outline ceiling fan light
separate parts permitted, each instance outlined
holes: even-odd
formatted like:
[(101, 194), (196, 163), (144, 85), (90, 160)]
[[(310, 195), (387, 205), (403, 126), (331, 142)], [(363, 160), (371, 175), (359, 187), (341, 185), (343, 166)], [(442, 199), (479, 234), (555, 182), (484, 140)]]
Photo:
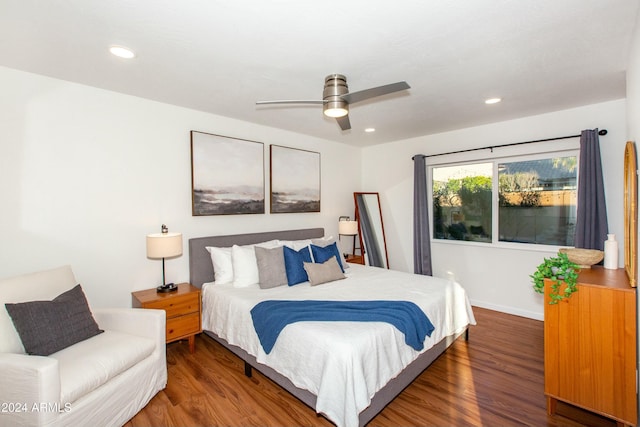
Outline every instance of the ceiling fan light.
[(323, 92), (324, 105), (323, 110), (325, 116), (335, 118), (345, 117), (348, 113), (348, 103), (340, 97), (348, 93), (348, 87), (346, 81), (346, 77), (340, 74), (331, 74), (325, 78), (325, 86)]
[(348, 110), (346, 108), (340, 107), (334, 107), (332, 108), (325, 108), (324, 110), (324, 114), (328, 117), (337, 118), (346, 116), (348, 114)]
[(127, 59), (131, 59), (135, 57), (135, 53), (130, 49), (122, 46), (114, 46), (116, 45), (109, 47), (109, 51), (114, 55), (121, 58)]

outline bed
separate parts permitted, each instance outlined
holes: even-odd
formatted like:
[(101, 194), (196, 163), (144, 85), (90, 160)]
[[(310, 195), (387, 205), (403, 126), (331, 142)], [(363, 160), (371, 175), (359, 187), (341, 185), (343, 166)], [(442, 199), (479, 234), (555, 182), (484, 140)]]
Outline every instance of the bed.
[[(311, 238), (313, 242), (322, 242), (324, 228), (194, 238), (189, 240), (190, 281), (194, 286), (202, 288), (203, 331), (245, 361), (245, 372), (249, 377), (253, 367), (340, 427), (364, 426), (373, 418), (459, 337), (467, 332), (468, 325), (476, 323), (466, 294), (460, 285), (452, 281), (359, 265), (345, 265), (344, 279), (313, 286), (309, 282), (263, 289), (256, 285), (237, 287), (230, 284), (214, 284), (214, 267), (207, 247), (229, 248), (235, 245), (246, 247), (264, 242), (301, 241)], [(312, 321), (292, 323), (283, 329), (270, 352), (266, 352), (256, 334), (250, 311), (259, 303), (268, 300), (330, 300), (349, 301), (408, 300), (418, 305), (435, 326), (433, 333), (424, 339), (424, 348), (419, 350), (407, 345), (406, 337), (395, 326), (382, 322), (328, 322)]]

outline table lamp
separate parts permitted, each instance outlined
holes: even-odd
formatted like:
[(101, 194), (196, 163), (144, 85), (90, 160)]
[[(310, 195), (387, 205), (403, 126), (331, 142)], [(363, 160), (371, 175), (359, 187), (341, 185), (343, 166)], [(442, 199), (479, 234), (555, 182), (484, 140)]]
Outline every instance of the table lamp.
[(169, 233), (166, 225), (162, 224), (161, 229), (161, 233), (150, 234), (146, 236), (146, 249), (147, 257), (153, 259), (162, 259), (162, 284), (156, 288), (158, 292), (169, 292), (177, 290), (179, 288), (173, 283), (167, 284), (165, 280), (165, 258), (175, 257), (182, 254), (182, 233)]
[(349, 236), (353, 236), (353, 245), (352, 254), (355, 255), (355, 237), (358, 233), (358, 222), (354, 220), (350, 220), (350, 216), (339, 216), (338, 231), (339, 236), (344, 235)]
[(350, 217), (346, 216), (342, 216), (339, 218), (338, 231), (339, 235), (348, 235), (353, 236), (358, 234), (358, 223), (354, 220), (350, 220)]

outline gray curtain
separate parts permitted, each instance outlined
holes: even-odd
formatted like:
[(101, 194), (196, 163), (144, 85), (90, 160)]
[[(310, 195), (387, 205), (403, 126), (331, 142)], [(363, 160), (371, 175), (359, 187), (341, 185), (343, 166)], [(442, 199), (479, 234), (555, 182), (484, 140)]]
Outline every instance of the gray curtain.
[(607, 238), (608, 226), (599, 142), (598, 129), (582, 131), (580, 141), (580, 155), (577, 203), (577, 215), (574, 246), (580, 248), (604, 250), (604, 242)]
[(413, 157), (414, 163), (414, 242), (414, 273), (432, 276), (432, 269), (430, 239), (428, 210), (427, 189), (425, 155), (416, 155)]

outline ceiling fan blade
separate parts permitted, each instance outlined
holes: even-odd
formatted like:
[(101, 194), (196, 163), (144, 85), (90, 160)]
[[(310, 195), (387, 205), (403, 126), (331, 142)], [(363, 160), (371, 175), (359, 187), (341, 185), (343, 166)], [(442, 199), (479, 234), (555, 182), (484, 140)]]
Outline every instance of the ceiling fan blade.
[(343, 95), (340, 97), (350, 104), (372, 98), (408, 89), (411, 87), (405, 81), (399, 82), (390, 84), (376, 87)]
[(350, 116), (346, 115), (345, 116), (337, 118), (336, 119), (339, 125), (343, 131), (351, 129), (351, 127), (349, 117)]
[(323, 104), (326, 102), (322, 100), (272, 100), (270, 101), (257, 101), (255, 105), (281, 104)]

